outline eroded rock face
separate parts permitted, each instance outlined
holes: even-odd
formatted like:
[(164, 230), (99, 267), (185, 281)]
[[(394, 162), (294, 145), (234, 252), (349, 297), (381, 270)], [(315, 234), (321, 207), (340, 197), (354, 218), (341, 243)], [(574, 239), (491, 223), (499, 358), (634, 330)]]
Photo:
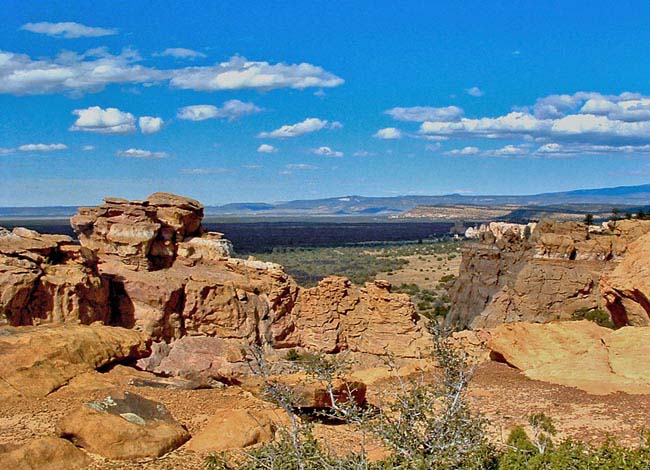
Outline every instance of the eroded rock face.
[(3, 359), (0, 363), (0, 397), (10, 397), (17, 394), (35, 398), (44, 396), (59, 388), (76, 376), (96, 369), (106, 365), (123, 361), (132, 361), (148, 355), (150, 341), (147, 335), (136, 331), (94, 324), (89, 326), (81, 325), (70, 325), (27, 327), (8, 327), (0, 329), (0, 354)]
[(567, 386), (572, 386), (593, 394), (607, 394), (617, 392), (640, 394), (650, 393), (650, 368), (646, 359), (649, 352), (650, 328), (625, 327), (618, 330), (607, 329), (588, 321), (570, 321), (544, 324), (533, 324), (525, 322), (506, 324), (501, 325), (491, 331), (491, 336), (487, 344), (494, 357), (504, 361), (519, 369), (529, 378)]
[[(644, 233), (650, 233), (650, 223), (646, 221), (619, 221), (595, 232), (582, 223), (541, 221), (528, 236), (521, 236), (521, 231), (504, 231), (499, 239), (489, 231), (484, 232), (478, 243), (464, 249), (459, 277), (451, 290), (452, 308), (447, 318), (448, 323), (472, 328), (492, 327), (504, 322), (525, 321), (544, 322), (561, 319), (569, 319), (574, 312), (581, 309), (604, 308), (611, 303), (603, 298), (599, 285), (602, 277), (613, 270), (627, 255), (630, 244)], [(617, 325), (629, 324), (622, 320)]]
[(11, 232), (0, 228), (0, 318), (10, 324), (15, 326), (45, 323), (58, 323), (68, 321), (87, 323), (98, 321), (108, 322), (110, 318), (109, 285), (99, 274), (94, 264), (95, 260), (92, 252), (75, 245), (68, 236), (44, 235), (22, 228), (16, 228)]
[(650, 326), (650, 234), (646, 234), (631, 244), (626, 255), (618, 266), (611, 272), (607, 274), (601, 279), (600, 286), (608, 308), (616, 324), (623, 325), (627, 324), (637, 326)]
[(57, 433), (62, 437), (70, 440), (75, 444), (91, 452), (110, 459), (121, 459), (155, 458), (179, 447), (191, 437), (186, 429), (176, 422), (163, 405), (131, 393), (126, 392), (121, 396), (109, 396), (104, 401), (88, 403), (80, 406), (63, 418), (57, 427)]

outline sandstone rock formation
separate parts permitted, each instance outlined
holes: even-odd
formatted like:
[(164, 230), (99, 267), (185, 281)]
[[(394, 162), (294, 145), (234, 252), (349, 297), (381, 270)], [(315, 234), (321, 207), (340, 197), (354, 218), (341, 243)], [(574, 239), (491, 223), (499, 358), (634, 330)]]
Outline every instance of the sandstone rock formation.
[(109, 459), (129, 459), (158, 457), (178, 447), (189, 440), (190, 436), (186, 429), (177, 423), (163, 405), (130, 393), (124, 393), (122, 397), (108, 397), (101, 403), (87, 403), (74, 410), (59, 423), (57, 431), (60, 436), (70, 440), (78, 446)]
[(119, 361), (135, 360), (148, 354), (149, 338), (144, 334), (136, 331), (93, 324), (89, 326), (73, 325), (26, 327), (8, 327), (0, 329), (0, 353), (2, 357), (0, 364), (0, 397), (9, 397), (18, 394), (35, 398), (45, 396), (63, 385), (76, 376)]
[(85, 470), (90, 466), (91, 460), (85, 453), (66, 440), (55, 437), (41, 437), (33, 439), (22, 445), (0, 445), (0, 468), (16, 470)]
[[(631, 243), (645, 233), (650, 233), (650, 221), (619, 221), (596, 233), (582, 223), (541, 221), (526, 237), (526, 231), (509, 229), (498, 231), (499, 237), (490, 230), (481, 231), (479, 242), (464, 249), (460, 274), (451, 291), (452, 308), (447, 318), (448, 323), (476, 328), (495, 326), (503, 322), (526, 321), (544, 322), (560, 319), (569, 319), (574, 312), (581, 309), (603, 308), (610, 304), (602, 296), (599, 287), (600, 277), (614, 269), (625, 256)], [(631, 322), (615, 315), (613, 319), (620, 326)]]
[(618, 266), (611, 272), (605, 275), (601, 280), (600, 287), (605, 299), (607, 308), (611, 313), (616, 324), (627, 324), (637, 326), (650, 326), (650, 235), (644, 235), (631, 244), (626, 255)]
[(108, 322), (110, 318), (109, 295), (109, 284), (98, 274), (92, 252), (73, 244), (72, 239), (66, 236), (52, 235), (44, 235), (22, 228), (17, 228), (10, 232), (0, 227), (0, 322), (5, 321), (13, 325), (26, 325), (44, 323), (74, 321), (89, 323), (96, 321)]
[(537, 324), (525, 322), (503, 324), (492, 330), (488, 346), (495, 359), (504, 361), (520, 370), (529, 378), (562, 385), (575, 387), (593, 394), (605, 394), (619, 392), (638, 394), (650, 394), (650, 368), (646, 359), (650, 349), (650, 328), (625, 327), (615, 331), (610, 329), (601, 327), (590, 321), (571, 321)]

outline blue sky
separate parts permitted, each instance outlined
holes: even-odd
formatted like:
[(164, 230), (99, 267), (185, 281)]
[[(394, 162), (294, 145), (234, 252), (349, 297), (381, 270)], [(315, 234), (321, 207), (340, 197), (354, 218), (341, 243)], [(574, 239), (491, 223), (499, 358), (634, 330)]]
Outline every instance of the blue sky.
[(650, 8), (649, 2), (498, 2), (492, 1), (382, 2), (295, 2), (291, 1), (227, 2), (116, 1), (100, 2), (4, 0), (0, 33), (0, 206), (97, 204), (105, 194), (140, 199), (157, 190), (190, 195), (209, 205), (240, 201), (273, 201), (359, 194), (363, 195), (438, 194), (457, 192), (477, 194), (521, 194), (592, 187), (644, 184), (650, 179)]

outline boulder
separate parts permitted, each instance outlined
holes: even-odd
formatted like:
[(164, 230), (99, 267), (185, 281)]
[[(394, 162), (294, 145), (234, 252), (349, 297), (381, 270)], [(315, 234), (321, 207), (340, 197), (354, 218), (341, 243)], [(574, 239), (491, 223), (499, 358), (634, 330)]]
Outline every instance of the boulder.
[(150, 339), (144, 334), (136, 331), (96, 324), (88, 326), (67, 324), (58, 326), (20, 327), (7, 327), (0, 329), (0, 353), (3, 359), (0, 363), (0, 397), (8, 397), (18, 394), (35, 398), (44, 396), (64, 385), (74, 377), (107, 365), (124, 361), (133, 361), (148, 354)]
[(91, 465), (92, 461), (84, 452), (80, 450), (67, 440), (56, 437), (42, 437), (33, 439), (22, 445), (0, 445), (0, 468), (16, 470), (85, 470)]
[(229, 383), (236, 382), (238, 378), (247, 375), (250, 371), (246, 363), (244, 348), (235, 342), (216, 337), (194, 336), (185, 336), (170, 344), (167, 355), (159, 359), (158, 365), (153, 364), (149, 365), (146, 359), (140, 361), (140, 365), (146, 369), (159, 374), (184, 378), (209, 387), (214, 381)]
[(184, 448), (191, 451), (204, 453), (219, 452), (235, 449), (242, 449), (257, 444), (269, 442), (273, 439), (277, 426), (277, 411), (267, 410), (224, 409), (216, 411), (202, 429), (191, 438)]
[(332, 398), (338, 403), (345, 403), (352, 399), (358, 405), (363, 406), (366, 402), (366, 397), (367, 387), (365, 383), (351, 378), (335, 379), (332, 383), (331, 395), (327, 387), (326, 382), (320, 381), (308, 376), (303, 372), (298, 372), (293, 374), (281, 375), (273, 377), (272, 381), (290, 388), (292, 392), (293, 405), (299, 408), (331, 408), (334, 404)]
[(163, 405), (130, 393), (126, 392), (121, 396), (108, 397), (102, 402), (94, 402), (81, 405), (63, 418), (57, 426), (57, 433), (62, 437), (70, 440), (76, 445), (109, 459), (124, 460), (144, 458), (157, 458), (177, 448), (191, 438), (186, 429), (175, 421)]
[(527, 322), (504, 324), (492, 330), (487, 346), (491, 350), (493, 359), (506, 362), (520, 370), (529, 378), (566, 386), (575, 387), (592, 394), (606, 394), (618, 392), (637, 394), (650, 394), (650, 367), (646, 360), (649, 348), (642, 345), (650, 344), (650, 328), (625, 327), (615, 331), (585, 320), (542, 324), (535, 324)]

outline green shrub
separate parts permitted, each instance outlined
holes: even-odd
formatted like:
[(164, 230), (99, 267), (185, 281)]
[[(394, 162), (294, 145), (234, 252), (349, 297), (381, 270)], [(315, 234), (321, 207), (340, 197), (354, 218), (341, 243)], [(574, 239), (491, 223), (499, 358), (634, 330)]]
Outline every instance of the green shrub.
[(608, 328), (615, 329), (616, 327), (613, 322), (609, 313), (601, 309), (597, 308), (582, 308), (575, 311), (571, 316), (572, 320), (587, 320), (592, 321), (596, 323), (601, 326)]

